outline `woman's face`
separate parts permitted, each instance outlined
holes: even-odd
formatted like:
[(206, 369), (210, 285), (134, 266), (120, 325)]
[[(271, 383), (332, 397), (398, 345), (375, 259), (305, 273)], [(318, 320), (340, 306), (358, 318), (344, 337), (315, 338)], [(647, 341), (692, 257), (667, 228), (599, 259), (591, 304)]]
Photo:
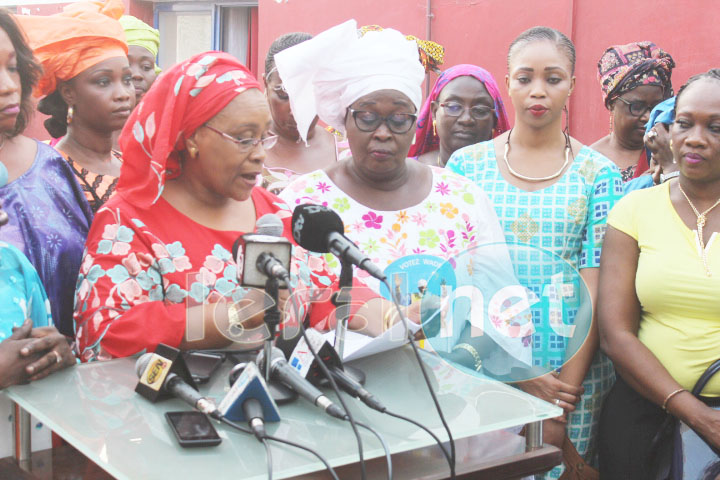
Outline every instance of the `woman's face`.
[(664, 100), (663, 89), (659, 86), (641, 85), (623, 94), (611, 103), (611, 111), (613, 115), (613, 131), (623, 145), (635, 149), (643, 148), (643, 138), (651, 110), (658, 104)]
[[(270, 110), (273, 122), (273, 132), (280, 136), (294, 141), (298, 139), (299, 135), (296, 122), (292, 114), (288, 95), (282, 86), (282, 82), (276, 69), (272, 71), (264, 80), (265, 84), (265, 93)], [(310, 127), (310, 132), (314, 129), (317, 123), (318, 119), (316, 118)]]
[(0, 28), (0, 133), (9, 133), (14, 130), (20, 110), (21, 94), (21, 82), (18, 70), (15, 50), (9, 37), (5, 31)]
[(157, 76), (155, 72), (155, 60), (154, 55), (150, 51), (143, 47), (131, 44), (128, 48), (128, 54), (127, 56), (132, 77), (132, 83), (134, 88), (135, 104), (137, 105), (155, 80)]
[(111, 57), (85, 70), (72, 79), (61, 86), (63, 98), (68, 105), (74, 107), (73, 122), (82, 122), (94, 129), (105, 131), (114, 131), (122, 128), (135, 104), (135, 93), (132, 83), (132, 76), (127, 57)]
[(720, 82), (709, 79), (701, 79), (689, 85), (678, 99), (676, 107), (676, 117), (671, 129), (672, 150), (681, 172), (688, 179), (706, 182), (720, 180)]
[[(182, 173), (211, 196), (243, 201), (250, 198), (251, 191), (257, 182), (257, 177), (261, 174), (265, 157), (265, 150), (261, 143), (244, 152), (241, 146), (213, 130), (206, 125), (237, 139), (261, 139), (267, 137), (270, 126), (270, 115), (264, 95), (258, 89), (250, 89), (237, 96), (222, 110), (202, 126), (198, 128), (192, 137), (186, 141), (187, 147)], [(195, 156), (189, 153), (193, 148), (196, 152)]]
[(522, 122), (532, 127), (541, 128), (553, 123), (561, 117), (563, 108), (575, 84), (575, 78), (572, 74), (572, 67), (568, 58), (555, 44), (549, 41), (541, 40), (521, 45), (512, 54), (509, 66), (509, 73), (506, 77), (508, 92), (514, 107), (517, 121)]
[[(405, 94), (395, 90), (379, 90), (364, 96), (354, 102), (349, 108), (345, 121), (348, 141), (354, 166), (368, 178), (382, 180), (386, 180), (389, 174), (405, 164), (406, 157), (413, 140), (415, 123), (415, 118), (407, 116), (416, 114), (416, 107)], [(372, 121), (379, 117), (387, 118), (371, 131), (362, 131), (372, 129)], [(397, 132), (407, 129), (404, 133), (395, 133), (388, 126), (389, 121)], [(354, 114), (349, 110), (355, 110)]]
[(483, 83), (471, 76), (461, 76), (450, 81), (442, 90), (437, 99), (432, 105), (432, 115), (436, 123), (436, 129), (441, 145), (445, 151), (452, 153), (463, 147), (491, 139), (496, 120), (494, 109), (494, 102)]

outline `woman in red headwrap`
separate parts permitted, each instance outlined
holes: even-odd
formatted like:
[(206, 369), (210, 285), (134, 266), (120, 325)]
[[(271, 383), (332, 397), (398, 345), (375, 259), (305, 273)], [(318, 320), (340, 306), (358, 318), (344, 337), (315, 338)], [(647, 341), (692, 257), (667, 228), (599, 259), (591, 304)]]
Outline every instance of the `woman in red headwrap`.
[[(265, 153), (277, 140), (269, 135), (270, 113), (259, 83), (237, 59), (223, 52), (206, 52), (175, 66), (160, 76), (132, 114), (120, 137), (124, 161), (116, 195), (99, 210), (91, 228), (78, 282), (75, 318), (78, 353), (83, 361), (135, 354), (163, 343), (182, 348), (212, 348), (226, 346), (231, 340), (248, 341), (248, 336), (233, 337), (232, 328), (240, 317), (250, 318), (245, 309), (240, 314), (237, 305), (254, 296), (239, 286), (237, 268), (231, 253), (234, 243), (242, 233), (255, 231), (255, 220), (270, 212), (279, 216), (284, 222), (284, 235), (291, 240), (289, 221), (291, 214), (280, 199), (261, 188), (254, 188), (262, 170)], [(295, 247), (291, 277), (294, 283), (307, 286), (328, 287), (336, 280), (322, 261)], [(328, 318), (328, 309), (322, 305), (311, 310), (311, 325), (318, 325)], [(369, 300), (362, 308), (370, 309), (366, 318), (383, 318), (376, 308), (388, 306), (379, 301)], [(376, 298), (375, 294), (353, 291), (353, 300)]]

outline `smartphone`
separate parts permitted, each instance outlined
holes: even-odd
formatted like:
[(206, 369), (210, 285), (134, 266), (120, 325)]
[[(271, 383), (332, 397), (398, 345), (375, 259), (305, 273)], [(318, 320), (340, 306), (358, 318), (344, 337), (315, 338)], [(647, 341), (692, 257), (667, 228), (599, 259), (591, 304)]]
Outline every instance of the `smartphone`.
[(182, 411), (180, 412), (166, 412), (165, 415), (180, 445), (184, 448), (214, 446), (221, 444), (221, 439), (206, 414), (196, 411)]
[(192, 376), (196, 383), (201, 384), (208, 382), (212, 375), (223, 362), (223, 356), (218, 354), (201, 352), (185, 352), (183, 355), (185, 362)]

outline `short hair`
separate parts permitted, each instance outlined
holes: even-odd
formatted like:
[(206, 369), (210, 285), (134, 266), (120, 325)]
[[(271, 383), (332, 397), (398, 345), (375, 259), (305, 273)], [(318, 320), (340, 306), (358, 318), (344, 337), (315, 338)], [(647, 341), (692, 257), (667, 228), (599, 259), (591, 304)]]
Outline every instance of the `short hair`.
[[(695, 75), (689, 78), (685, 84), (679, 89), (676, 95), (675, 101), (675, 105), (674, 110), (676, 110), (678, 102), (681, 96), (690, 85), (700, 80), (706, 79), (711, 80), (720, 81), (720, 68), (714, 68), (703, 73)], [(673, 111), (673, 116), (677, 112)]]
[(0, 27), (8, 36), (14, 48), (21, 87), (21, 92), (20, 111), (18, 115), (14, 129), (10, 135), (15, 136), (23, 132), (27, 125), (32, 114), (34, 106), (31, 97), (33, 89), (37, 83), (42, 72), (42, 68), (35, 59), (22, 31), (7, 9), (0, 7)]
[(543, 26), (535, 26), (525, 31), (515, 38), (509, 47), (507, 59), (508, 69), (513, 55), (517, 50), (530, 43), (543, 40), (553, 42), (557, 48), (565, 54), (571, 66), (571, 74), (574, 74), (576, 58), (575, 47), (572, 41), (565, 35), (561, 32), (552, 28)]
[(276, 54), (286, 49), (313, 38), (311, 34), (303, 32), (291, 32), (283, 35), (274, 40), (269, 49), (265, 61), (265, 72), (266, 74), (272, 70), (275, 65), (275, 61), (274, 58)]

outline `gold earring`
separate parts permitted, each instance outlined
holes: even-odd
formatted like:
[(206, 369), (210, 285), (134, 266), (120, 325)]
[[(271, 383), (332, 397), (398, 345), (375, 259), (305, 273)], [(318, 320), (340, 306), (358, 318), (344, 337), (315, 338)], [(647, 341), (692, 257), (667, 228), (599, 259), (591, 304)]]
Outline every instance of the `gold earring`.
[(74, 108), (71, 104), (68, 108), (66, 119), (67, 126), (68, 125), (70, 125), (72, 123), (74, 115)]
[(433, 135), (436, 136), (437, 136), (436, 126), (436, 122), (434, 119), (432, 123), (433, 129)]
[(614, 113), (612, 112), (610, 113), (609, 126), (609, 132), (611, 133), (613, 132), (614, 122)]
[(196, 158), (198, 152), (196, 147), (188, 147), (188, 152), (191, 158), (194, 159)]

